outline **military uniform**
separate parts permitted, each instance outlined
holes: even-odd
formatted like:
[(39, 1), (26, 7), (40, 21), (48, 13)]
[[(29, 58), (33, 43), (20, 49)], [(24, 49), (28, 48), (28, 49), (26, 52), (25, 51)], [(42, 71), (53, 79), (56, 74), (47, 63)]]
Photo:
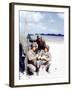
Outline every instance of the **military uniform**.
[(39, 59), (41, 60), (37, 61), (40, 63), (38, 63), (40, 68), (41, 65), (45, 65), (46, 71), (48, 71), (49, 67), (51, 63), (50, 64), (51, 59), (51, 55), (50, 52), (46, 52), (43, 50), (41, 50), (39, 54)]
[(50, 52), (46, 52), (43, 50), (42, 49), (39, 55), (42, 57), (40, 58), (45, 58), (45, 61), (51, 61), (51, 56)]
[[(28, 61), (27, 66), (29, 68), (32, 73), (36, 71), (37, 64), (37, 60), (38, 54), (35, 53), (37, 52), (34, 52), (31, 48), (27, 53), (27, 61), (28, 59), (27, 63)], [(34, 43), (33, 46), (35, 46)]]

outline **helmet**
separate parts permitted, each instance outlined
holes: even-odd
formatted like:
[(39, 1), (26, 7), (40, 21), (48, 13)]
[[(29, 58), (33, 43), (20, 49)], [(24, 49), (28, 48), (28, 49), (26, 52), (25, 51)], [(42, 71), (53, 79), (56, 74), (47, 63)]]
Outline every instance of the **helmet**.
[(38, 48), (38, 44), (35, 42), (33, 42), (31, 46), (34, 47)]
[(41, 35), (37, 35), (37, 38), (42, 38), (42, 36)]

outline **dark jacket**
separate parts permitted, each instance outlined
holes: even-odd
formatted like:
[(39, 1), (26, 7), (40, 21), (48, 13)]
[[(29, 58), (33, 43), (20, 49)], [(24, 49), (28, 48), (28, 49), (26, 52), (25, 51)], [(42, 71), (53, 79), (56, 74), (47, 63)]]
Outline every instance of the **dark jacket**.
[(38, 45), (38, 50), (40, 50), (44, 49), (46, 45), (45, 41), (41, 40), (43, 41), (39, 41), (38, 38), (36, 41)]

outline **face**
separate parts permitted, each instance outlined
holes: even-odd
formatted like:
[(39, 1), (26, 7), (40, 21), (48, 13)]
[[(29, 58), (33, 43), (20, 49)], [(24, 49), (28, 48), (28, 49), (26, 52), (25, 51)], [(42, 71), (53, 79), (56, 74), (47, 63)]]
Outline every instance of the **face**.
[(39, 41), (42, 41), (42, 38), (40, 36)]
[(33, 51), (36, 51), (36, 47), (33, 47)]
[(50, 50), (47, 48), (45, 48), (44, 51), (47, 52)]
[(39, 39), (39, 36), (37, 36), (37, 39)]

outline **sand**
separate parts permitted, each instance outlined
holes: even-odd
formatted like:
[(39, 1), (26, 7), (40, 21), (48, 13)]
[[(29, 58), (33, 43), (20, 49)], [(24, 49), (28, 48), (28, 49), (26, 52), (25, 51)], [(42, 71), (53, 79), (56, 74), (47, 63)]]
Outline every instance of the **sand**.
[(40, 68), (40, 70), (39, 75), (36, 75), (36, 73), (32, 76), (28, 76), (25, 74), (20, 74), (21, 78), (20, 76), (20, 82), (23, 82), (20, 84), (31, 84), (29, 83), (33, 84), (37, 84), (40, 83), (38, 84), (45, 83), (54, 83), (65, 82), (63, 81), (67, 80), (67, 72), (66, 67), (65, 54), (65, 50), (64, 41), (46, 41), (46, 44), (50, 46), (50, 52), (52, 56), (51, 65), (49, 71), (51, 72), (47, 73), (44, 68)]

